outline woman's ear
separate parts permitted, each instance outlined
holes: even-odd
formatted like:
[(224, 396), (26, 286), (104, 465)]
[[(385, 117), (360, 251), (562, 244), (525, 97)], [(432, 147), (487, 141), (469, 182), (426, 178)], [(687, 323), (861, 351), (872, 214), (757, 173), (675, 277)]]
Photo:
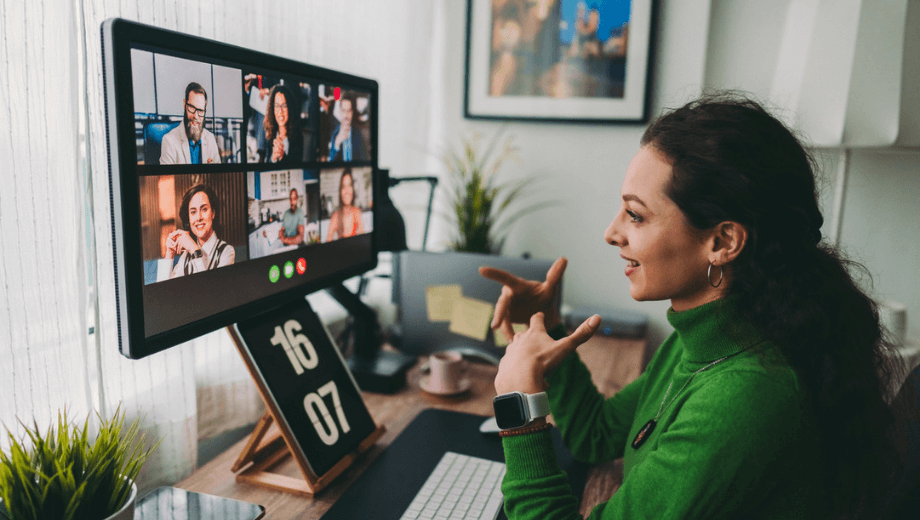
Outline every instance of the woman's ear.
[(715, 228), (712, 237), (712, 249), (710, 255), (710, 262), (714, 265), (725, 265), (735, 260), (740, 254), (746, 244), (748, 233), (746, 228), (739, 223), (730, 221), (719, 223)]

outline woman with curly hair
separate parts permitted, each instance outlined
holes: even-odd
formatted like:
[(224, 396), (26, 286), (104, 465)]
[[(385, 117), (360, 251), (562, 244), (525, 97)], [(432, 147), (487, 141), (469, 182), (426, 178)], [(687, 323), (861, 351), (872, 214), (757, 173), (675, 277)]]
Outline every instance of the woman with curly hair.
[[(497, 393), (547, 394), (554, 420), (576, 457), (593, 463), (623, 457), (625, 479), (611, 499), (595, 508), (589, 518), (620, 519), (655, 518), (695, 519), (880, 518), (887, 489), (898, 477), (899, 460), (885, 433), (894, 416), (887, 402), (893, 359), (875, 304), (855, 282), (850, 270), (860, 266), (844, 260), (834, 247), (824, 241), (812, 158), (792, 132), (758, 104), (736, 94), (700, 98), (659, 118), (649, 126), (625, 175), (619, 210), (605, 233), (605, 241), (619, 249), (634, 300), (671, 300), (666, 319), (675, 328), (638, 379), (607, 400), (599, 394), (574, 350), (597, 330), (599, 317), (590, 318), (568, 337), (552, 309), (566, 261), (560, 258), (542, 282), (524, 280), (488, 267), (481, 273), (504, 284), (492, 324), (512, 339), (495, 380)], [(578, 518), (577, 503), (555, 461), (551, 438), (541, 418), (502, 433), (508, 471), (502, 485), (509, 519)], [(512, 335), (512, 322), (530, 322), (528, 331)]]
[(300, 106), (298, 100), (291, 90), (281, 83), (272, 87), (269, 94), (268, 106), (264, 122), (266, 148), (260, 151), (261, 162), (279, 163), (284, 162), (303, 162), (304, 140), (300, 122)]

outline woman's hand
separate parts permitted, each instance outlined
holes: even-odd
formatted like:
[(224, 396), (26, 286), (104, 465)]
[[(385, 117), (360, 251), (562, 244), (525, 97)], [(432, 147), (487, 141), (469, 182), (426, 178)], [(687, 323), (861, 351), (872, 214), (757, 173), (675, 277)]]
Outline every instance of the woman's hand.
[(170, 259), (174, 258), (174, 256), (181, 254), (184, 250), (183, 246), (187, 245), (187, 241), (182, 240), (184, 236), (190, 238), (187, 232), (178, 228), (167, 235), (166, 246), (166, 254), (165, 258)]
[(200, 248), (189, 232), (182, 230), (176, 230), (169, 236), (174, 239), (175, 244), (175, 250), (177, 254), (187, 252), (191, 253)]
[(284, 144), (283, 140), (280, 136), (273, 139), (273, 148), (271, 156), (271, 162), (279, 162), (284, 156)]
[(578, 347), (594, 335), (600, 323), (600, 317), (595, 315), (584, 322), (570, 335), (559, 340), (553, 340), (546, 332), (543, 312), (538, 312), (532, 316), (529, 327), (526, 331), (516, 334), (502, 357), (495, 380), (495, 389), (499, 395), (515, 391), (532, 394), (544, 391), (546, 386), (545, 381), (546, 374), (557, 367), (562, 361)]
[(527, 323), (535, 313), (542, 312), (546, 316), (545, 325), (550, 330), (560, 323), (556, 302), (560, 282), (567, 265), (567, 259), (563, 257), (556, 260), (547, 272), (546, 280), (541, 282), (520, 278), (500, 269), (484, 266), (479, 268), (480, 275), (503, 284), (501, 295), (497, 301), (491, 327), (493, 329), (500, 329), (510, 343), (514, 335), (512, 323)]
[(167, 235), (166, 244), (166, 253), (164, 258), (169, 259), (173, 259), (177, 252), (177, 244), (175, 238), (175, 230)]

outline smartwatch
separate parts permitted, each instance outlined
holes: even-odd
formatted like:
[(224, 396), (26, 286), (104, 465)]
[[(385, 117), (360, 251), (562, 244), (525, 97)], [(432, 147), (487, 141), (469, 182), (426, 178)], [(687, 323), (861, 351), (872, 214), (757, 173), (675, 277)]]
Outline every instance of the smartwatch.
[(198, 259), (203, 257), (203, 252), (201, 248), (197, 249), (192, 253), (189, 256), (190, 259)]
[(493, 401), (493, 406), (497, 425), (502, 430), (518, 428), (528, 425), (537, 419), (550, 414), (550, 409), (547, 394), (543, 392), (532, 394), (526, 394), (517, 391), (496, 396)]

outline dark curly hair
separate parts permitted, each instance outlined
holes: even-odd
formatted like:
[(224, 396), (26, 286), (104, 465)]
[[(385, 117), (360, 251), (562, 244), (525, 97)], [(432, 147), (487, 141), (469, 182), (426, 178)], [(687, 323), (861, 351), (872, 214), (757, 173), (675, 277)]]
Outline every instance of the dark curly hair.
[(696, 229), (706, 230), (728, 220), (745, 226), (749, 239), (736, 260), (726, 267), (731, 273), (728, 295), (739, 295), (741, 315), (778, 347), (806, 387), (824, 439), (821, 446), (825, 467), (828, 513), (834, 518), (879, 518), (887, 489), (898, 477), (899, 461), (885, 433), (894, 418), (889, 404), (890, 381), (898, 368), (890, 341), (880, 323), (875, 302), (860, 288), (850, 271), (869, 275), (863, 266), (845, 259), (832, 245), (822, 241), (821, 228), (824, 221), (818, 204), (814, 160), (791, 130), (756, 102), (737, 92), (710, 93), (660, 117), (647, 128), (640, 142), (666, 155), (674, 171), (666, 192)]

